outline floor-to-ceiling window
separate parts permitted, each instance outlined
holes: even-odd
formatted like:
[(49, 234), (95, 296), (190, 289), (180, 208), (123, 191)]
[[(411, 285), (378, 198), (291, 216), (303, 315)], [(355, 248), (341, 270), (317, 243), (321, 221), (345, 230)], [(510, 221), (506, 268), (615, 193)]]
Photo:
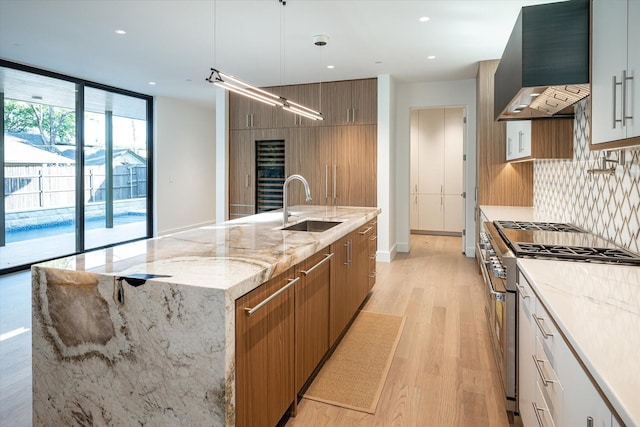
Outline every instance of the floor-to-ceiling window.
[(44, 260), (150, 236), (151, 226), (149, 179), (151, 166), (149, 162), (151, 118), (151, 98), (71, 78), (3, 62), (0, 68), (0, 101), (3, 131), (0, 137), (0, 179), (3, 183), (4, 195), (0, 208), (0, 273)]

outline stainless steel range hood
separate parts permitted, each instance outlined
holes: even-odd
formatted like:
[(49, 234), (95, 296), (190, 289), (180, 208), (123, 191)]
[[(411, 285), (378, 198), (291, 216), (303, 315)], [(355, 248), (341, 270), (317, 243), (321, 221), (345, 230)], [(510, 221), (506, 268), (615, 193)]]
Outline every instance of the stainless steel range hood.
[(573, 104), (590, 94), (589, 74), (589, 31), (590, 25), (589, 0), (570, 0), (562, 2), (523, 7), (518, 17), (494, 77), (494, 111), (496, 120), (509, 120), (574, 116)]

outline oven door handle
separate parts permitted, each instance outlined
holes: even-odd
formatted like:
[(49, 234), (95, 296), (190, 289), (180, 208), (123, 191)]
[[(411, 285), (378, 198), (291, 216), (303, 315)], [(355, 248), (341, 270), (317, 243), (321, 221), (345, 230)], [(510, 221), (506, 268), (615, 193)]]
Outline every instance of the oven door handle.
[(482, 273), (485, 283), (488, 287), (491, 299), (498, 301), (505, 301), (506, 297), (505, 293), (498, 292), (494, 289), (486, 267), (486, 263), (482, 262), (481, 265), (481, 269)]

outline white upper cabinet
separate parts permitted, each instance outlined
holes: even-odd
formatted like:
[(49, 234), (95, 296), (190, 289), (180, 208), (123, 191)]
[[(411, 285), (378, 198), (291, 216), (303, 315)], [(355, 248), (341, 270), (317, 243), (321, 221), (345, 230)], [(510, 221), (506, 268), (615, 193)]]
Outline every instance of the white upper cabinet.
[[(596, 144), (623, 140), (629, 138), (640, 137), (640, 81), (640, 50), (636, 43), (640, 38), (640, 29), (637, 24), (640, 20), (640, 0), (593, 0), (592, 27), (591, 128), (591, 143)], [(625, 141), (636, 144), (640, 142)]]
[(506, 131), (507, 142), (506, 147), (506, 157), (507, 161), (515, 160), (531, 156), (531, 121), (527, 120), (525, 121), (511, 121), (507, 122)]

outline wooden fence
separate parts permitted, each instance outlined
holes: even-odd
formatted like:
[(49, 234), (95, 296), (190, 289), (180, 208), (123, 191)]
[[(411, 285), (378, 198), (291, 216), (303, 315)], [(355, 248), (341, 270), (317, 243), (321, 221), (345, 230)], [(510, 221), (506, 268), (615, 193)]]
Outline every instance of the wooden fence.
[[(34, 165), (32, 166), (5, 166), (4, 192), (5, 196), (5, 212), (54, 207), (74, 206), (76, 190), (76, 167), (72, 165)], [(147, 197), (146, 165), (125, 166), (119, 165), (114, 168), (113, 181), (113, 200), (120, 200)], [(104, 166), (93, 166), (86, 169), (84, 180), (85, 194), (84, 199), (85, 203), (104, 201), (106, 196)]]

